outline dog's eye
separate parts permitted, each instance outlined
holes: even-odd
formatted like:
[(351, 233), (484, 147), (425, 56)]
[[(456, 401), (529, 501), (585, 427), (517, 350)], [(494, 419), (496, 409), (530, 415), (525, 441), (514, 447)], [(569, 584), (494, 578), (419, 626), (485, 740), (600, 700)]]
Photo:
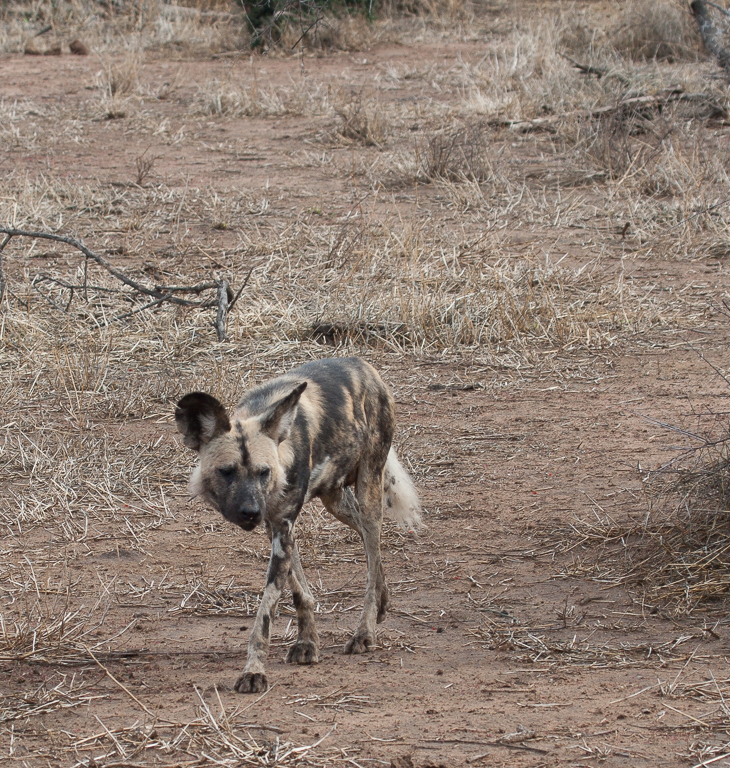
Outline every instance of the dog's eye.
[(258, 473), (259, 479), (263, 482), (267, 482), (270, 476), (271, 472), (270, 467), (264, 467), (260, 469), (259, 468)]
[(219, 467), (218, 472), (221, 477), (226, 480), (230, 480), (235, 476), (236, 472), (236, 466), (228, 466), (226, 467)]

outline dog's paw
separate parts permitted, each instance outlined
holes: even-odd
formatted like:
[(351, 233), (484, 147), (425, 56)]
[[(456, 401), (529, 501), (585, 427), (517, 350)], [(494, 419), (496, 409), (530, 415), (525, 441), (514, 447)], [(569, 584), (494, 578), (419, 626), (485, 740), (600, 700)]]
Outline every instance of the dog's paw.
[(368, 652), (371, 647), (375, 645), (375, 639), (373, 635), (366, 631), (358, 630), (352, 638), (346, 643), (344, 650), (345, 654), (360, 654)]
[(318, 649), (316, 644), (312, 641), (298, 640), (289, 650), (286, 659), (286, 663), (307, 664), (314, 664), (318, 663)]
[(240, 693), (256, 693), (265, 692), (268, 688), (268, 682), (265, 673), (254, 673), (244, 672), (239, 678), (234, 686), (234, 690)]

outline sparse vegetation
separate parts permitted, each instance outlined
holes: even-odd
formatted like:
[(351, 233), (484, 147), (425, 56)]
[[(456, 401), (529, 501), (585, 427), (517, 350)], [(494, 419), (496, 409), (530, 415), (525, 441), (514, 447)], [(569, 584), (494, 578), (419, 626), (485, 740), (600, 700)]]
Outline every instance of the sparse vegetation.
[[(647, 413), (648, 422), (663, 432), (671, 458), (645, 475), (645, 487), (649, 508), (643, 519), (626, 524), (605, 517), (576, 526), (575, 532), (598, 556), (594, 562), (590, 554), (574, 563), (574, 568), (581, 570), (593, 568), (598, 574), (613, 571), (612, 576), (639, 592), (643, 600), (674, 616), (688, 615), (697, 610), (704, 610), (713, 602), (724, 602), (730, 592), (730, 415), (727, 410), (694, 409), (680, 423), (672, 424)], [(719, 368), (712, 358), (717, 357), (715, 349), (692, 349), (707, 363), (708, 379), (718, 381), (723, 388), (729, 386), (725, 358), (718, 355)], [(726, 302), (715, 308), (721, 319), (720, 331), (726, 330), (730, 312)], [(726, 352), (724, 343), (719, 351)]]
[[(728, 587), (728, 423), (718, 400), (680, 425), (699, 446), (678, 466), (671, 514), (647, 505), (640, 478), (667, 457), (637, 412), (668, 424), (679, 393), (714, 377), (687, 371), (687, 337), (727, 377), (726, 363), (709, 355), (727, 335), (716, 321), (727, 305), (730, 244), (729, 89), (701, 48), (684, 2), (520, 6), (447, 0), (361, 4), (357, 14), (332, 6), (279, 19), (261, 54), (240, 3), (99, 2), (3, 4), (0, 46), (18, 83), (0, 101), (0, 141), (7, 152), (0, 202), (0, 225), (74, 235), (144, 286), (214, 284), (247, 285), (228, 317), (227, 340), (218, 342), (210, 308), (146, 302), (60, 244), (14, 238), (0, 250), (0, 754), (35, 765), (186, 765), (201, 761), (255, 765), (448, 764), (532, 741), (550, 764), (574, 762), (579, 721), (583, 754), (599, 760), (632, 746), (636, 730), (611, 719), (611, 745), (596, 741), (618, 700), (648, 734), (642, 749), (655, 761), (696, 762), (724, 754), (729, 672), (718, 647), (694, 649), (723, 635)], [(385, 536), (395, 616), (377, 651), (397, 685), (385, 687), (369, 665), (298, 671), (295, 688), (240, 706), (222, 681), (239, 662), (269, 547), (263, 532), (240, 538), (183, 493), (192, 460), (177, 443), (172, 406), (183, 392), (203, 388), (232, 406), (245, 388), (310, 357), (361, 354), (378, 365), (397, 396), (400, 452), (420, 486), (433, 524), (417, 541), (387, 526)], [(336, 654), (359, 596), (360, 547), (353, 533), (314, 507), (301, 523), (302, 560), (312, 573), (326, 652)], [(403, 712), (404, 690), (442, 702), (429, 721), (417, 713), (418, 738), (388, 723)], [(483, 733), (454, 737), (476, 685), (490, 721)], [(593, 677), (625, 668), (662, 680), (647, 693), (613, 691), (619, 677)], [(278, 652), (294, 637), (293, 613), (285, 600), (272, 639)], [(43, 58), (19, 59), (31, 37), (41, 53), (60, 44), (62, 58)], [(690, 726), (700, 733), (667, 757), (666, 731), (684, 738)], [(431, 750), (411, 759), (426, 728), (434, 728)], [(67, 46), (82, 39), (91, 55), (71, 58)], [(564, 708), (577, 722), (558, 729), (553, 715)], [(50, 95), (32, 66), (54, 80)], [(537, 725), (511, 732), (525, 714)]]

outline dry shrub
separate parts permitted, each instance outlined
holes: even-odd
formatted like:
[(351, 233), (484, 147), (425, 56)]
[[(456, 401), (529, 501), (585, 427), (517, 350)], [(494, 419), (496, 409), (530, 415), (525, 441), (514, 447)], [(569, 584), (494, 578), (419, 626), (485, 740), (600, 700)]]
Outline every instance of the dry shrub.
[[(704, 409), (687, 416), (684, 424), (674, 425), (653, 420), (655, 424), (665, 429), (682, 444), (674, 458), (649, 476), (648, 491), (653, 507), (660, 510), (649, 516), (642, 543), (646, 555), (637, 570), (645, 575), (647, 589), (653, 599), (661, 602), (678, 613), (689, 612), (709, 600), (724, 598), (730, 593), (730, 412)], [(725, 388), (730, 388), (729, 370), (722, 360), (719, 367), (708, 361), (708, 365)], [(730, 320), (730, 305), (726, 302), (716, 307), (724, 321), (721, 331), (726, 331)], [(727, 349), (726, 332), (721, 345)]]
[(265, 3), (242, 0), (248, 11), (249, 22), (254, 28), (253, 41), (256, 46), (277, 47), (285, 51), (301, 46), (306, 49), (322, 51), (333, 50), (352, 51), (368, 49), (377, 42), (397, 39), (401, 36), (412, 37), (413, 29), (405, 25), (398, 34), (394, 29), (394, 22), (403, 17), (416, 16), (425, 24), (438, 28), (442, 31), (459, 32), (462, 25), (475, 17), (469, 0), (355, 0), (344, 2), (325, 0), (269, 0)]
[[(719, 196), (727, 197), (730, 192), (730, 178), (728, 171), (730, 156), (727, 145), (719, 139), (715, 132), (703, 126), (694, 127), (690, 129), (671, 121), (672, 131), (664, 137), (659, 148), (637, 177), (637, 184), (642, 194), (664, 199), (676, 199), (682, 202), (685, 217), (691, 216), (699, 209), (706, 207)], [(700, 221), (693, 220), (693, 226), (707, 226), (711, 219), (707, 217), (699, 217)], [(724, 236), (724, 221), (717, 220), (717, 235)]]
[(605, 80), (587, 80), (558, 53), (563, 47), (562, 40), (566, 27), (562, 17), (545, 15), (513, 28), (506, 36), (491, 44), (482, 64), (475, 66), (464, 65), (461, 84), (466, 95), (463, 106), (465, 112), (488, 116), (502, 115), (514, 120), (567, 112), (590, 105), (595, 107), (598, 93), (612, 89), (612, 82)]
[(586, 176), (592, 181), (598, 178), (613, 180), (620, 180), (632, 171), (637, 171), (645, 166), (649, 158), (661, 150), (661, 145), (664, 135), (656, 135), (663, 127), (665, 136), (668, 130), (666, 124), (657, 126), (652, 119), (654, 110), (619, 105), (617, 108), (595, 120), (588, 120), (579, 124), (577, 140), (577, 151), (585, 160), (592, 171)]
[(697, 416), (699, 424), (688, 429), (654, 422), (685, 439), (685, 447), (677, 460), (649, 475), (646, 488), (651, 510), (644, 521), (621, 523), (608, 518), (581, 522), (571, 528), (570, 550), (585, 548), (585, 553), (575, 558), (569, 570), (572, 575), (589, 574), (603, 582), (625, 583), (640, 592), (644, 603), (676, 616), (688, 614), (712, 601), (726, 601), (730, 590), (730, 426), (727, 412)]
[(624, 3), (614, 28), (607, 33), (610, 44), (620, 53), (632, 59), (675, 61), (696, 59), (698, 51), (698, 36), (695, 23), (689, 11), (688, 3), (677, 0), (632, 0)]
[[(621, 105), (598, 118), (578, 122), (572, 136), (563, 128), (562, 135), (568, 145), (563, 181), (570, 184), (593, 183), (600, 180), (617, 182), (627, 190), (659, 200), (676, 200), (682, 218), (692, 216), (700, 209), (712, 204), (717, 197), (730, 195), (730, 178), (726, 169), (730, 158), (727, 147), (714, 131), (701, 123), (695, 124), (696, 116), (706, 107), (701, 103), (688, 105), (667, 105), (662, 109), (656, 105), (639, 108), (629, 105)], [(707, 225), (706, 216), (693, 221), (693, 226)]]
[[(688, 92), (711, 92), (713, 88), (696, 65), (676, 63), (696, 59), (697, 45), (694, 22), (687, 8), (675, 2), (656, 3), (636, 1), (624, 5), (616, 18), (607, 20), (599, 10), (568, 11), (542, 14), (514, 26), (508, 33), (488, 43), (484, 61), (475, 65), (463, 64), (460, 85), (464, 91), (463, 111), (492, 117), (501, 116), (513, 121), (555, 116), (569, 116), (617, 104), (625, 98), (658, 93), (678, 88)], [(655, 58), (674, 61), (673, 67), (646, 66), (642, 61)], [(674, 33), (658, 27), (675, 23), (682, 29)], [(654, 43), (648, 42), (653, 25), (657, 27)], [(718, 92), (717, 99), (724, 103), (726, 96)], [(581, 71), (573, 62), (589, 68)]]
[[(454, 129), (450, 128), (433, 133), (416, 142), (413, 152), (398, 150), (387, 153), (363, 165), (359, 172), (366, 176), (371, 185), (391, 189), (406, 187), (418, 183), (446, 185), (447, 189), (470, 182), (478, 184), (487, 181), (493, 181), (497, 175), (493, 166), (492, 150), (487, 129), (476, 122)], [(477, 192), (477, 197), (483, 197), (483, 193)], [(475, 196), (471, 193), (467, 193), (471, 198)]]
[(93, 51), (102, 52), (172, 48), (179, 50), (206, 52), (239, 49), (247, 44), (249, 36), (241, 10), (236, 3), (210, 0), (171, 4), (162, 0), (147, 0), (133, 3), (119, 2), (99, 3), (92, 0), (75, 0), (71, 3), (58, 3), (51, 0), (42, 0), (31, 5), (4, 3), (0, 8), (0, 52), (22, 52), (26, 41), (36, 35), (41, 27), (50, 24), (59, 40), (79, 38)]
[(382, 106), (378, 101), (369, 101), (365, 99), (362, 92), (345, 94), (341, 92), (335, 102), (334, 111), (340, 121), (336, 132), (343, 138), (363, 145), (381, 147), (385, 142), (387, 135), (387, 123)]
[[(671, 615), (686, 615), (699, 608), (705, 611), (711, 602), (722, 601), (723, 610), (730, 592), (730, 412), (701, 407), (674, 424), (647, 417), (654, 428), (659, 428), (673, 442), (665, 448), (674, 454), (673, 458), (643, 478), (649, 507), (643, 520), (618, 521), (596, 513), (596, 518), (573, 525), (564, 546), (575, 555), (568, 571), (573, 575), (589, 575), (605, 583), (623, 583), (640, 592), (643, 604)], [(723, 358), (718, 366), (709, 361), (708, 370), (724, 389), (730, 386), (729, 371)], [(721, 346), (727, 349), (727, 326), (730, 321), (730, 305), (726, 303), (713, 307), (725, 317), (716, 331), (721, 335)], [(715, 352), (717, 343), (707, 345)]]
[(490, 148), (486, 128), (477, 123), (455, 129), (437, 133), (424, 141), (417, 149), (419, 176), (420, 180), (430, 181), (439, 180), (458, 180), (483, 181), (491, 176), (491, 165), (489, 155)]
[(366, 50), (376, 43), (382, 35), (381, 27), (372, 23), (362, 14), (334, 14), (326, 11), (316, 23), (308, 19), (293, 19), (277, 33), (276, 41), (283, 49), (288, 50), (301, 44), (305, 49), (319, 51), (353, 51)]
[(676, 61), (697, 59), (699, 40), (695, 22), (689, 10), (689, 3), (682, 0), (629, 0), (617, 5), (618, 13), (606, 23), (604, 8), (563, 11), (560, 16), (559, 49), (575, 54), (585, 63), (596, 64), (596, 58), (604, 61), (622, 57), (637, 61), (645, 60)]

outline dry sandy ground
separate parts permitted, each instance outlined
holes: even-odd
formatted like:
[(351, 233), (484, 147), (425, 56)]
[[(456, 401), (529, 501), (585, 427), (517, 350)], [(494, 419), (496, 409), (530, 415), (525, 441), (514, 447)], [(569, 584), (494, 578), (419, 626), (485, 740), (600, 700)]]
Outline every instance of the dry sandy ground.
[[(275, 744), (312, 748), (289, 754), (285, 762), (364, 765), (675, 766), (701, 763), (703, 746), (728, 742), (727, 725), (728, 619), (716, 604), (676, 618), (644, 601), (640, 584), (621, 584), (621, 557), (604, 569), (577, 521), (642, 519), (648, 509), (641, 478), (666, 457), (670, 438), (644, 415), (677, 424), (691, 407), (722, 409), (728, 395), (679, 337), (657, 332), (598, 354), (567, 357), (552, 373), (487, 369), (469, 360), (370, 355), (396, 394), (402, 452), (412, 465), (427, 513), (428, 530), (416, 536), (387, 531), (384, 546), (393, 609), (380, 630), (381, 647), (366, 656), (344, 656), (341, 647), (354, 626), (364, 587), (363, 555), (357, 541), (317, 511), (305, 514), (303, 558), (320, 603), (319, 630), (323, 645), (318, 666), (293, 668), (283, 664), (293, 613), (283, 600), (268, 669), (272, 686), (264, 697), (240, 697), (231, 688), (243, 665), (251, 614), (265, 574), (266, 544), (262, 533), (239, 534), (196, 502), (188, 502), (181, 483), (157, 525), (137, 547), (111, 533), (83, 543), (60, 544), (52, 529), (7, 533), (5, 560), (49, 573), (61, 563), (72, 595), (113, 595), (100, 627), (78, 643), (97, 646), (97, 664), (89, 656), (47, 663), (0, 662), (0, 765), (199, 765), (236, 757), (221, 741), (228, 727), (252, 748), (245, 764), (272, 764)], [(128, 184), (135, 181), (137, 156), (155, 157), (149, 183), (209, 188), (269, 200), (266, 216), (294, 219), (304, 211), (336, 220), (371, 192), (340, 171), (359, 148), (321, 144), (333, 120), (309, 116), (205, 118), (190, 111), (198, 87), (215, 77), (265, 80), (287, 86), (305, 73), (324, 82), (338, 75), (366, 89), (382, 81), (388, 68), (479, 58), (478, 45), (444, 43), (300, 60), (165, 61), (148, 58), (139, 78), (152, 92), (172, 82), (170, 98), (133, 103), (133, 115), (118, 120), (86, 119), (57, 135), (43, 116), (35, 145), (3, 148), (2, 173), (52, 174), (75, 183)], [(100, 64), (95, 59), (10, 57), (0, 61), (0, 98), (85, 111)], [(726, 260), (663, 262), (654, 256), (631, 263), (632, 272), (661, 286), (717, 295), (729, 286)], [(449, 218), (434, 189), (408, 189), (370, 200), (372, 217), (419, 209), (426, 216)], [(172, 447), (178, 441), (169, 415), (99, 426), (131, 440)], [(66, 691), (65, 707), (9, 717), (44, 681)], [(223, 254), (236, 234), (190, 221), (187, 234), (213, 254)], [(592, 257), (592, 244), (574, 231), (556, 228), (548, 235), (577, 264)], [(144, 232), (145, 257), (119, 255), (122, 267), (164, 251), (169, 232)], [(427, 89), (424, 79), (400, 83), (392, 98), (408, 101)], [(339, 171), (306, 160), (305, 153), (336, 155)], [(514, 254), (542, 238), (534, 229), (522, 239), (511, 234)], [(207, 265), (204, 255), (194, 249), (177, 259)], [(7, 624), (20, 613), (7, 599), (1, 606)], [(140, 230), (128, 229), (117, 237), (137, 244)], [(439, 98), (445, 104), (459, 95), (447, 91)]]

